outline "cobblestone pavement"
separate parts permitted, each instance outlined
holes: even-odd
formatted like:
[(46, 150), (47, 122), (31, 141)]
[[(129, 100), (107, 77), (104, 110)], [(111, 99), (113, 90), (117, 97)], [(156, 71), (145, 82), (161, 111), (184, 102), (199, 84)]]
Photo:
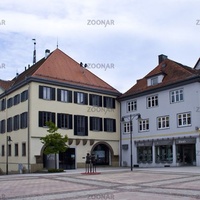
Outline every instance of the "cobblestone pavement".
[(200, 167), (179, 167), (175, 168), (164, 168), (138, 169), (134, 168), (132, 172), (126, 168), (112, 168), (98, 169), (102, 174), (94, 175), (89, 175), (81, 174), (83, 169), (68, 171), (64, 173), (54, 174), (28, 174), (0, 176), (0, 200), (14, 199), (23, 200), (71, 200), (76, 199), (83, 200), (96, 199), (107, 200), (111, 199), (116, 200), (144, 200), (148, 199), (159, 200), (179, 200), (200, 199)]

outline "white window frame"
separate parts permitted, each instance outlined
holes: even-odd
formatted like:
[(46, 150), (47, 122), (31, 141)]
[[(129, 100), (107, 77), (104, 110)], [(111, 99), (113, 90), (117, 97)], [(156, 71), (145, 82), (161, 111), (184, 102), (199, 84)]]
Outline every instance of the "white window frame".
[(124, 125), (124, 129), (123, 130), (124, 134), (130, 134), (132, 129), (132, 123), (128, 122), (125, 122)]
[(139, 120), (139, 132), (142, 132), (149, 131), (149, 119), (143, 119)]
[(158, 105), (158, 95), (155, 95), (147, 97), (147, 108), (157, 107)]
[(137, 109), (137, 100), (131, 100), (133, 101), (128, 101), (127, 104), (127, 112), (130, 112), (138, 110)]
[(185, 113), (181, 113), (177, 114), (177, 117), (178, 127), (182, 127), (191, 126), (191, 113), (189, 112)]
[(180, 102), (184, 101), (184, 98), (183, 89), (176, 89), (178, 90), (174, 90), (170, 92), (170, 102), (173, 103)]
[(169, 116), (160, 116), (162, 117), (158, 117), (157, 120), (157, 126), (159, 130), (162, 129), (168, 129), (169, 127)]
[(44, 85), (43, 90), (43, 99), (50, 100), (51, 100), (51, 88), (49, 87), (45, 87)]

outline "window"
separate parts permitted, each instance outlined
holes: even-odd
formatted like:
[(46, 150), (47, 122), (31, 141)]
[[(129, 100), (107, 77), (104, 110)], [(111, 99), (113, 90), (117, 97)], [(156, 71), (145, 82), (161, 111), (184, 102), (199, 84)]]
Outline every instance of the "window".
[(149, 120), (147, 119), (143, 119), (139, 121), (139, 130), (140, 132), (144, 131), (148, 131), (149, 129)]
[(182, 114), (178, 114), (178, 127), (190, 126), (191, 124), (191, 114), (189, 113), (180, 113)]
[(115, 119), (105, 118), (104, 119), (104, 131), (109, 132), (116, 132), (116, 120)]
[(164, 145), (160, 146), (155, 146), (155, 148), (156, 160), (155, 158), (156, 163), (165, 162), (172, 162), (173, 160), (172, 145)]
[(140, 146), (142, 147), (137, 147), (137, 162), (140, 163), (151, 163), (152, 161), (152, 147), (150, 146)]
[(20, 127), (21, 129), (26, 128), (27, 128), (28, 123), (27, 120), (28, 122), (27, 116), (27, 112), (23, 112), (25, 113), (20, 114)]
[(127, 111), (129, 112), (138, 110), (137, 109), (137, 102), (138, 101), (135, 100), (127, 102)]
[(175, 90), (170, 92), (170, 97), (171, 103), (173, 103), (183, 101), (183, 89), (178, 89), (180, 90)]
[(102, 131), (102, 118), (96, 117), (90, 117), (90, 130), (95, 131)]
[(18, 144), (16, 142), (15, 147), (15, 156), (18, 156)]
[(26, 143), (22, 143), (22, 156), (26, 156)]
[(60, 113), (58, 113), (57, 116), (57, 122), (58, 128), (61, 128), (72, 129), (72, 115)]
[(158, 117), (157, 119), (158, 125), (158, 129), (164, 129), (169, 128), (169, 116), (166, 116), (162, 117)]
[(125, 122), (124, 125), (124, 133), (130, 133), (132, 130), (132, 123), (128, 122)]
[(20, 95), (18, 94), (19, 95), (15, 95), (14, 98), (14, 105), (16, 105), (20, 103)]
[(12, 152), (11, 145), (12, 144), (9, 144), (8, 147), (8, 156), (11, 156), (11, 150)]
[(152, 86), (158, 84), (158, 77), (155, 77), (151, 78), (151, 84)]
[(63, 102), (72, 102), (72, 91), (59, 89), (57, 91), (57, 100)]
[(6, 99), (2, 99), (1, 101), (1, 105), (0, 110), (2, 111), (6, 109)]
[(3, 144), (1, 147), (1, 155), (4, 156), (5, 156), (5, 146)]
[(28, 90), (26, 90), (22, 92), (21, 95), (21, 102), (23, 102), (27, 100), (28, 98)]
[(14, 116), (13, 121), (14, 121), (14, 125), (13, 130), (15, 130), (15, 131), (19, 129), (19, 115), (15, 115), (17, 116)]
[(109, 108), (115, 108), (115, 99), (110, 97), (104, 97), (106, 96), (103, 97), (104, 103), (104, 107)]
[(7, 132), (11, 132), (12, 130), (12, 117), (11, 117), (7, 119)]
[(86, 105), (88, 104), (88, 94), (86, 93), (78, 92), (74, 92), (74, 103)]
[(102, 96), (98, 95), (90, 94), (89, 97), (89, 104), (93, 106), (97, 106), (101, 107), (102, 105)]
[(55, 100), (55, 88), (48, 87), (44, 86), (39, 86), (39, 97), (40, 99), (51, 100)]
[(51, 121), (51, 122), (55, 123), (55, 113), (47, 112), (43, 111), (39, 111), (39, 127), (46, 127), (46, 123), (47, 121)]
[(89, 135), (88, 134), (88, 117), (86, 116), (75, 115), (74, 118), (74, 135), (85, 136)]
[(13, 98), (9, 98), (7, 101), (7, 108), (8, 108), (12, 107), (13, 103)]
[(0, 133), (5, 133), (5, 120), (1, 120), (0, 127)]
[(154, 96), (148, 97), (147, 100), (147, 107), (149, 108), (158, 106), (158, 96), (156, 95)]

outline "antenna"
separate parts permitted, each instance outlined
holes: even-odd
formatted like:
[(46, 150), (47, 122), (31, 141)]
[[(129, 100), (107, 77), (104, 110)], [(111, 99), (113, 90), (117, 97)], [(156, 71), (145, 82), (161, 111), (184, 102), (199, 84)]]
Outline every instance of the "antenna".
[(58, 48), (58, 36), (57, 38), (57, 50)]
[(33, 64), (37, 63), (36, 62), (36, 39), (31, 39), (34, 41), (34, 45), (33, 58)]

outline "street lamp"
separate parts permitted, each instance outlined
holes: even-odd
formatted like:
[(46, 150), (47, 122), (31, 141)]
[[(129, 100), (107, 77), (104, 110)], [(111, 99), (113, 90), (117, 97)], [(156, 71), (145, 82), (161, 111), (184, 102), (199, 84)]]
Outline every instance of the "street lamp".
[(6, 173), (8, 176), (8, 150), (9, 150), (8, 146), (8, 142), (11, 142), (12, 140), (10, 136), (7, 136), (6, 143), (7, 141), (6, 146), (7, 146), (6, 157)]
[(139, 113), (135, 114), (132, 114), (125, 116), (122, 117), (121, 121), (124, 122), (125, 122), (125, 118), (126, 120), (127, 118), (130, 125), (129, 129), (130, 131), (130, 149), (131, 147), (130, 152), (131, 150), (130, 154), (131, 166), (131, 171), (133, 171), (133, 162), (132, 147), (132, 128), (133, 130), (132, 126), (133, 128), (132, 123), (132, 121), (137, 115), (138, 119), (137, 117), (138, 120), (141, 119), (141, 114)]

